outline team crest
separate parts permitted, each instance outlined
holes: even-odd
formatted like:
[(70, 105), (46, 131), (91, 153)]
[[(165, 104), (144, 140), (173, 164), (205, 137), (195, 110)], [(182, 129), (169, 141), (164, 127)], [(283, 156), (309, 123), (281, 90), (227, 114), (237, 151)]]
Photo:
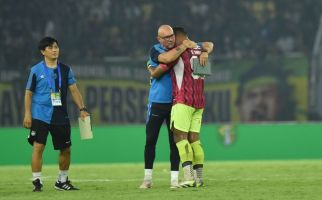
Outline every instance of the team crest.
[(219, 126), (218, 131), (220, 141), (223, 145), (228, 146), (232, 145), (235, 141), (236, 140), (235, 127), (234, 125), (221, 125), (223, 126)]
[(31, 131), (31, 136), (35, 136), (36, 135), (36, 131)]

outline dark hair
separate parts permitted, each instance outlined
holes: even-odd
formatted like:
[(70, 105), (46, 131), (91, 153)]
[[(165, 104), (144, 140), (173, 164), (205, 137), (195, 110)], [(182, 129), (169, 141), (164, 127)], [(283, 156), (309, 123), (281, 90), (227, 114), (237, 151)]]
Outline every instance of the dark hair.
[(180, 34), (187, 36), (187, 33), (183, 27), (174, 27), (173, 30), (175, 35)]
[(42, 39), (41, 39), (38, 45), (38, 49), (41, 50), (45, 50), (46, 47), (51, 46), (56, 42), (58, 46), (58, 41), (54, 38), (50, 37), (46, 37)]

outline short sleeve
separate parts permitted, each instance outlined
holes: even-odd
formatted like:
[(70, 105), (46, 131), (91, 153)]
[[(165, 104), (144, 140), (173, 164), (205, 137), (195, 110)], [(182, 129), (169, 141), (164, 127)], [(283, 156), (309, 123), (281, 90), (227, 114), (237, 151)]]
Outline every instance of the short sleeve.
[(158, 61), (158, 57), (161, 53), (154, 47), (152, 47), (150, 51), (150, 56), (151, 60), (155, 63), (160, 63)]
[(34, 92), (36, 87), (36, 74), (31, 70), (30, 70), (26, 86), (26, 90), (30, 90), (30, 91)]
[(159, 65), (155, 62), (153, 62), (151, 58), (150, 58), (147, 63), (147, 65), (149, 65), (154, 68), (155, 68)]
[(68, 86), (72, 85), (72, 84), (76, 83), (76, 80), (74, 76), (73, 72), (71, 68), (69, 68), (68, 77)]

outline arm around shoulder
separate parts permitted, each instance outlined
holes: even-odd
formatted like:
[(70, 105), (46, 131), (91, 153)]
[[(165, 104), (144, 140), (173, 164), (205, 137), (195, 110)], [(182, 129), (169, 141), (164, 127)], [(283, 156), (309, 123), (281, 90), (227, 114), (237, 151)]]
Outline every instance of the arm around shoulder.
[(182, 44), (166, 52), (162, 53), (158, 56), (158, 60), (160, 63), (164, 63), (166, 64), (170, 63), (174, 61), (178, 58), (179, 58), (182, 53), (187, 49), (187, 46), (184, 44)]

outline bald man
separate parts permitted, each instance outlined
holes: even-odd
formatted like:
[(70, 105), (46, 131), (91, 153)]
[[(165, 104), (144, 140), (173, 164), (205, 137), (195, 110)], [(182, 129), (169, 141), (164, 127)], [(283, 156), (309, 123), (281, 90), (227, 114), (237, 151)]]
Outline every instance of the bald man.
[[(164, 121), (166, 122), (170, 147), (171, 176), (170, 183), (170, 188), (176, 188), (179, 186), (178, 181), (179, 167), (180, 159), (176, 145), (173, 139), (173, 134), (170, 128), (170, 118), (172, 103), (172, 87), (171, 78), (169, 73), (164, 73), (160, 78), (151, 78), (151, 85), (149, 93), (146, 126), (146, 139), (144, 155), (145, 163), (144, 180), (140, 187), (140, 188), (145, 189), (152, 187), (152, 177), (153, 165), (155, 158), (155, 151), (160, 129)], [(149, 62), (152, 65), (149, 67), (156, 67), (161, 63), (169, 64), (170, 63), (176, 61), (187, 48), (193, 48), (196, 43), (189, 41), (185, 41), (179, 46), (175, 47), (175, 37), (171, 26), (167, 25), (163, 25), (159, 27), (157, 35), (158, 44), (156, 44), (151, 48)]]
[[(203, 170), (204, 156), (204, 152), (199, 139), (202, 117), (203, 109), (205, 106), (205, 101), (203, 92), (204, 86), (204, 76), (193, 75), (192, 64), (192, 58), (198, 58), (201, 65), (204, 66), (207, 62), (208, 58), (208, 54), (212, 52), (214, 46), (212, 42), (199, 42), (196, 48), (186, 50), (180, 57), (180, 61), (173, 66), (171, 72), (173, 95), (173, 103), (171, 117), (171, 124), (175, 142), (178, 148), (184, 174), (184, 181), (180, 183), (180, 187), (200, 187), (204, 185), (202, 176)], [(189, 40), (186, 32), (183, 27), (175, 27), (174, 30), (176, 41), (176, 45), (180, 45), (184, 40)], [(151, 76), (157, 78), (166, 73), (169, 68), (166, 64), (160, 64), (157, 68), (149, 68)]]

